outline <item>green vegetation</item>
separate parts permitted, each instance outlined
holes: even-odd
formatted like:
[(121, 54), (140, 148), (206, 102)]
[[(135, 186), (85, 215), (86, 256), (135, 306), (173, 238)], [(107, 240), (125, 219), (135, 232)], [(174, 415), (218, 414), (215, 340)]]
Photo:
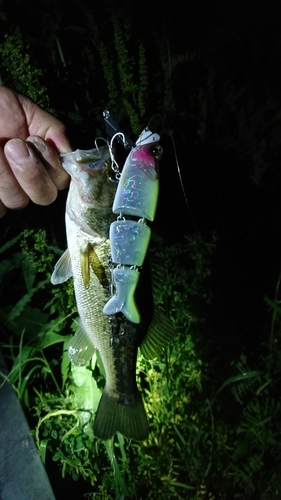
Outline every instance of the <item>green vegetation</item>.
[[(199, 397), (202, 392), (202, 362), (198, 355), (192, 336), (192, 327), (202, 324), (195, 316), (195, 306), (200, 293), (207, 295), (206, 283), (209, 273), (209, 260), (214, 248), (214, 242), (209, 243), (197, 236), (187, 238), (181, 245), (172, 245), (163, 253), (163, 240), (155, 239), (153, 254), (165, 261), (168, 280), (159, 297), (159, 303), (171, 310), (170, 317), (175, 324), (178, 336), (162, 359), (147, 361), (139, 354), (137, 369), (138, 383), (143, 389), (151, 431), (149, 439), (143, 444), (131, 443), (120, 435), (109, 442), (102, 443), (95, 439), (92, 429), (92, 422), (104, 383), (102, 367), (96, 354), (87, 368), (70, 365), (66, 350), (70, 336), (71, 322), (76, 322), (77, 317), (71, 284), (67, 284), (62, 287), (52, 287), (49, 283), (51, 269), (59, 251), (48, 243), (44, 230), (37, 232), (27, 230), (0, 249), (3, 258), (0, 268), (3, 286), (16, 275), (21, 277), (19, 295), (23, 294), (15, 304), (7, 304), (1, 311), (0, 321), (7, 331), (7, 341), (2, 347), (11, 366), (9, 378), (26, 408), (33, 423), (35, 439), (44, 464), (49, 458), (58, 462), (63, 478), (69, 475), (75, 480), (82, 478), (92, 484), (93, 492), (100, 492), (111, 498), (137, 498), (144, 487), (149, 498), (165, 497), (179, 498), (180, 491), (197, 491), (197, 479), (186, 475), (185, 465), (183, 471), (177, 456), (185, 441), (186, 427), (190, 432), (197, 424), (193, 396)], [(173, 273), (174, 265), (178, 266), (180, 261), (186, 261), (185, 272)], [(21, 252), (15, 251), (11, 260), (4, 257), (20, 242)], [(190, 414), (190, 422), (185, 420), (186, 412)], [(188, 392), (182, 390), (187, 383), (189, 388)], [(179, 307), (179, 303), (185, 303), (185, 307)]]
[(43, 71), (35, 67), (32, 63), (27, 44), (25, 44), (21, 33), (16, 29), (14, 33), (10, 35), (6, 34), (3, 42), (0, 46), (0, 53), (1, 61), (0, 68), (1, 84), (9, 87), (13, 87), (17, 92), (27, 95), (30, 99), (34, 100), (37, 104), (52, 112), (49, 106), (49, 102), (47, 92), (47, 87), (44, 86), (43, 81)]
[(129, 47), (134, 47), (134, 42), (131, 31), (132, 27), (126, 18), (122, 20), (113, 15), (112, 21), (113, 29), (113, 38), (112, 42), (113, 50), (108, 42), (98, 44), (99, 52), (105, 80), (107, 84), (109, 101), (108, 102), (108, 108), (114, 112), (119, 120), (124, 112), (129, 118), (132, 132), (137, 135), (141, 129), (141, 120), (145, 117), (146, 111), (146, 104), (148, 89), (148, 71), (144, 45), (140, 43), (138, 49), (138, 54), (135, 56), (129, 53)]
[[(147, 360), (139, 354), (137, 368), (137, 381), (143, 392), (150, 425), (150, 437), (143, 443), (131, 442), (120, 435), (105, 443), (95, 440), (92, 429), (92, 423), (104, 382), (101, 365), (97, 354), (88, 367), (75, 367), (70, 364), (66, 350), (70, 337), (71, 325), (77, 318), (71, 284), (53, 288), (49, 283), (50, 273), (60, 250), (48, 244), (45, 231), (24, 231), (21, 235), (0, 249), (3, 258), (0, 267), (3, 288), (17, 276), (19, 300), (2, 308), (0, 320), (7, 333), (7, 338), (2, 347), (10, 364), (9, 380), (16, 390), (29, 415), (37, 445), (44, 463), (48, 465), (50, 459), (58, 463), (63, 478), (71, 476), (74, 481), (82, 479), (91, 486), (89, 498), (94, 498), (98, 492), (108, 498), (132, 498), (195, 499), (204, 498), (225, 499), (231, 490), (234, 498), (278, 498), (279, 484), (278, 466), (280, 453), (280, 414), (279, 387), (281, 367), (280, 308), (278, 300), (268, 302), (273, 314), (271, 334), (258, 360), (251, 366), (244, 354), (232, 362), (232, 376), (220, 384), (216, 365), (202, 360), (208, 356), (206, 323), (198, 313), (202, 307), (202, 300), (209, 302), (210, 259), (215, 251), (215, 243), (195, 235), (187, 238), (180, 244), (163, 247), (163, 241), (157, 238), (152, 245), (152, 255), (165, 260), (167, 279), (158, 300), (168, 311), (176, 327), (177, 335), (162, 359)], [(229, 421), (229, 404), (233, 412), (233, 418)], [(272, 462), (270, 470), (264, 468), (268, 461)], [(23, 252), (18, 251), (19, 242)]]

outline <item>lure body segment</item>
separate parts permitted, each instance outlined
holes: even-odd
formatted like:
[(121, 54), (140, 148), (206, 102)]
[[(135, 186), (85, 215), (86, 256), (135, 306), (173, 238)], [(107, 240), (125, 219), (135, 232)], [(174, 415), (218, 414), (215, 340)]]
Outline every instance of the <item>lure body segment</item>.
[[(104, 307), (103, 312), (108, 315), (121, 312), (133, 323), (139, 323), (141, 319), (134, 296), (138, 280), (139, 273), (136, 268), (141, 267), (145, 258), (151, 234), (150, 228), (145, 223), (145, 219), (152, 221), (155, 216), (157, 205), (159, 190), (158, 164), (156, 158), (156, 152), (160, 152), (158, 144), (160, 137), (146, 129), (140, 136), (135, 147), (130, 152), (123, 168), (113, 205), (113, 212), (119, 215), (119, 219), (110, 226), (110, 238), (111, 254), (113, 263), (119, 266), (113, 270), (112, 275), (116, 293)], [(142, 217), (139, 221), (126, 220), (124, 215)], [(125, 267), (130, 265), (131, 269)]]

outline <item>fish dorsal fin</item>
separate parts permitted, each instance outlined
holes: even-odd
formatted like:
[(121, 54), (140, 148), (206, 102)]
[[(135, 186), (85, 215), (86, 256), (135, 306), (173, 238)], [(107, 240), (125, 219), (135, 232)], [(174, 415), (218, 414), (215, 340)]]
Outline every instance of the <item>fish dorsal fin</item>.
[(71, 260), (68, 248), (60, 258), (56, 264), (54, 268), (54, 270), (51, 277), (51, 283), (54, 284), (60, 284), (66, 281), (71, 277), (73, 276), (71, 264)]
[(151, 275), (151, 283), (153, 299), (154, 303), (156, 303), (159, 298), (163, 293), (163, 289), (166, 284), (167, 286), (167, 280), (165, 277), (165, 273), (164, 271), (165, 267), (165, 263), (164, 261), (163, 263), (161, 258), (157, 258), (154, 256), (150, 259)]
[(163, 310), (160, 305), (156, 305), (159, 298), (163, 292), (163, 287), (165, 283), (164, 272), (163, 274), (164, 264), (161, 258), (157, 258), (154, 257), (150, 259), (151, 275), (151, 283), (154, 308), (151, 322), (149, 326), (148, 331), (140, 347), (142, 354), (148, 359), (152, 359), (156, 357), (160, 357), (163, 353), (163, 349), (167, 347), (170, 341), (174, 339), (176, 334), (174, 325)]
[(148, 359), (152, 359), (156, 357), (160, 357), (163, 353), (163, 349), (167, 347), (170, 341), (175, 338), (174, 326), (170, 320), (165, 314), (159, 307), (155, 307), (152, 319), (147, 333), (140, 347), (141, 353)]

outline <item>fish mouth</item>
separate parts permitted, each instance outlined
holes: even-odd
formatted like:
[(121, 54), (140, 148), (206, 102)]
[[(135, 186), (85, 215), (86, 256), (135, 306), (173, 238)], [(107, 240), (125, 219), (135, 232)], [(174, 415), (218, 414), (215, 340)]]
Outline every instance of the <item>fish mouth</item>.
[(84, 172), (85, 172), (91, 177), (98, 177), (102, 172), (102, 168), (98, 169), (91, 169), (87, 167), (83, 168), (83, 167), (79, 169)]
[(85, 172), (89, 175), (93, 177), (95, 177), (101, 174), (103, 170), (104, 162), (106, 161), (102, 160), (97, 161), (99, 162), (85, 164), (87, 163), (79, 163), (71, 158), (66, 158), (62, 160), (62, 164), (63, 168), (71, 174), (72, 172), (72, 175), (75, 171), (77, 176), (81, 172)]
[(62, 163), (63, 168), (72, 176), (79, 176), (79, 173), (85, 172), (92, 177), (99, 175), (105, 170), (109, 170), (110, 153), (107, 145), (102, 147), (89, 150), (82, 150), (78, 149), (72, 152), (68, 153), (61, 153), (60, 155)]

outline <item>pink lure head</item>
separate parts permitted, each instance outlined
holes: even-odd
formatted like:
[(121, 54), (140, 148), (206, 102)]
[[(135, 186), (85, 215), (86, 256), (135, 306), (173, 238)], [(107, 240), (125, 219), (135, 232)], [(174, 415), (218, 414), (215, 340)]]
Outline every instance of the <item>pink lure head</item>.
[(149, 175), (153, 175), (152, 172), (156, 170), (155, 158), (157, 158), (157, 154), (155, 154), (156, 149), (160, 148), (162, 150), (159, 145), (160, 137), (157, 133), (153, 133), (148, 129), (144, 129), (136, 142), (136, 146), (131, 152), (131, 156), (130, 160), (138, 165), (138, 167), (145, 171)]

